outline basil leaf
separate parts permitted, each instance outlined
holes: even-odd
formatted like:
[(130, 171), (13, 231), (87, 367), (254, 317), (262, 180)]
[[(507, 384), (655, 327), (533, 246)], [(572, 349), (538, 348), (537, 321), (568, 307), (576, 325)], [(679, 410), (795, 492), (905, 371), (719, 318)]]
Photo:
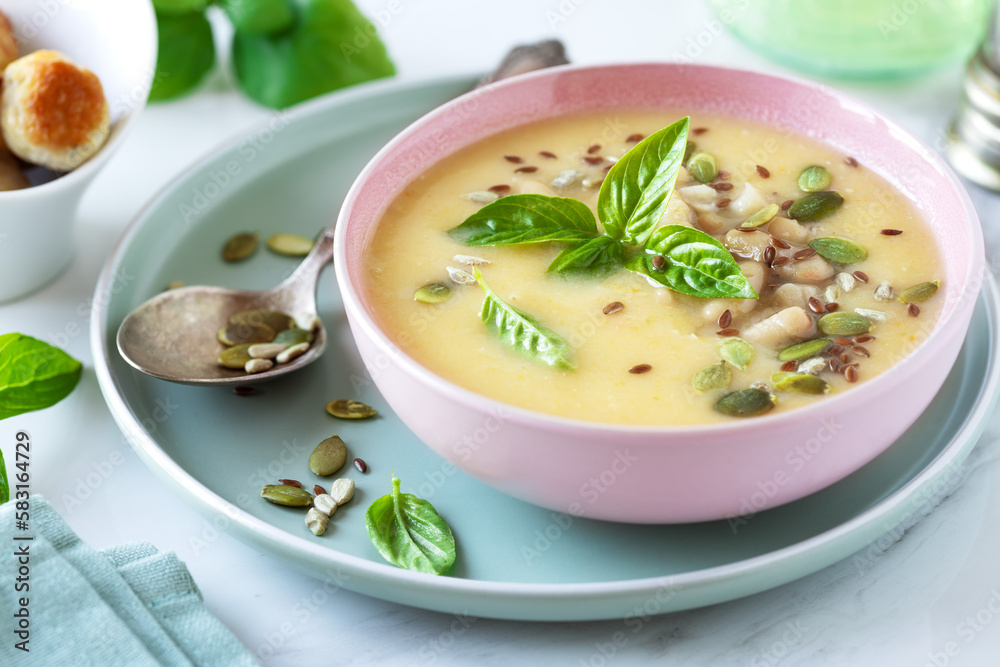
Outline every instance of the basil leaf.
[[(699, 230), (680, 225), (666, 225), (655, 230), (645, 245), (644, 252), (628, 261), (626, 267), (672, 289), (695, 297), (758, 298), (756, 293), (727, 249), (713, 237)], [(659, 271), (653, 264), (653, 259), (658, 255), (664, 257), (665, 263)]]
[(431, 503), (411, 494), (400, 493), (400, 481), (393, 472), (391, 493), (381, 497), (372, 503), (366, 512), (365, 523), (369, 539), (386, 561), (402, 568), (432, 574), (439, 575), (451, 568), (456, 558), (456, 545), (451, 529), (436, 511)]
[(484, 324), (500, 338), (508, 346), (550, 366), (571, 371), (576, 370), (568, 343), (556, 333), (540, 324), (535, 318), (507, 304), (485, 283), (478, 268), (474, 267), (474, 278), (486, 294), (480, 314)]
[(9, 490), (9, 483), (2, 450), (0, 450), (0, 505), (8, 501), (10, 497)]
[(245, 93), (260, 104), (274, 108), (283, 108), (337, 89), (394, 74), (395, 69), (374, 27), (349, 0), (293, 0), (296, 19), (292, 29), (276, 34), (260, 35), (237, 31), (233, 41), (233, 61), (238, 80)]
[(82, 364), (59, 349), (22, 334), (13, 333), (0, 336), (0, 420), (20, 414), (50, 407), (65, 398), (76, 387), (82, 372)]
[(659, 222), (669, 203), (685, 153), (690, 119), (686, 117), (647, 137), (630, 150), (612, 167), (601, 187), (598, 199), (598, 213), (606, 234), (631, 245), (642, 245)]
[(211, 27), (203, 11), (180, 14), (157, 13), (158, 49), (156, 71), (149, 97), (150, 101), (163, 101), (177, 97), (194, 89), (214, 65), (215, 53)]
[(202, 11), (210, 4), (212, 0), (153, 0), (152, 4), (157, 14), (183, 14)]
[(555, 241), (573, 242), (590, 240), (599, 234), (595, 218), (589, 207), (575, 199), (532, 194), (521, 194), (504, 197), (485, 206), (470, 216), (460, 225), (448, 231), (451, 237), (470, 246), (514, 245)]
[(246, 34), (269, 34), (291, 28), (295, 21), (295, 14), (289, 0), (220, 0), (219, 4), (232, 23), (236, 31)]
[(623, 265), (625, 250), (623, 245), (618, 241), (607, 236), (601, 236), (596, 238), (569, 246), (560, 252), (547, 269), (548, 273), (571, 274), (589, 274), (593, 276), (607, 276), (621, 269)]

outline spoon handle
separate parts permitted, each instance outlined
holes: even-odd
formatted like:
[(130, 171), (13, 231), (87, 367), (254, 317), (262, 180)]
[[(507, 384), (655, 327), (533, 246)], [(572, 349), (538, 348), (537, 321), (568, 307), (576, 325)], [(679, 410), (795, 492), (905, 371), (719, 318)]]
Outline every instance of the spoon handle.
[(334, 230), (331, 228), (324, 231), (311, 250), (298, 267), (276, 290), (284, 296), (285, 302), (298, 311), (315, 312), (315, 297), (318, 280), (323, 268), (330, 262), (333, 256), (334, 238)]

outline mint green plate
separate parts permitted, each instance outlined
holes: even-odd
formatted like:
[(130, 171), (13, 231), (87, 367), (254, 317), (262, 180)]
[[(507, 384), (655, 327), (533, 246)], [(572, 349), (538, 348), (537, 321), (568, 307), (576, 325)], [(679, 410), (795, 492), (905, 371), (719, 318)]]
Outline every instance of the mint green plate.
[[(227, 389), (184, 386), (153, 379), (131, 369), (115, 351), (115, 331), (127, 312), (174, 280), (255, 289), (276, 285), (297, 262), (262, 250), (249, 260), (232, 266), (218, 259), (223, 241), (237, 231), (316, 233), (334, 221), (342, 198), (365, 162), (398, 131), (425, 112), (471, 88), (471, 78), (452, 78), (420, 83), (376, 83), (309, 103), (214, 152), (170, 184), (134, 221), (106, 265), (96, 291), (92, 341), (99, 382), (113, 415), (145, 463), (217, 526), (333, 585), (421, 608), (491, 617), (536, 620), (585, 620), (688, 609), (745, 596), (807, 575), (861, 550), (914, 512), (955, 470), (974, 445), (997, 398), (996, 329), (997, 293), (991, 279), (986, 285), (957, 365), (931, 407), (897, 443), (867, 466), (836, 485), (797, 502), (733, 523), (650, 526), (605, 523), (562, 516), (512, 499), (455, 470), (418, 441), (393, 414), (373, 386), (353, 346), (331, 269), (324, 275), (319, 292), (320, 314), (331, 335), (323, 359), (294, 375), (260, 386), (257, 395), (240, 398)], [(389, 491), (392, 470), (402, 479), (403, 490), (431, 500), (455, 531), (459, 556), (451, 575), (438, 577), (400, 570), (384, 562), (366, 537), (363, 517), (368, 504)], [(326, 535), (315, 537), (304, 526), (302, 511), (271, 505), (258, 497), (263, 485), (284, 477), (328, 485), (308, 472), (307, 459), (314, 445), (336, 431), (348, 442), (351, 457), (361, 457), (370, 465), (367, 475), (347, 466), (343, 473), (357, 480), (356, 498), (337, 512)], [(326, 401), (352, 397), (379, 408), (377, 419), (354, 423), (334, 420), (323, 411)]]

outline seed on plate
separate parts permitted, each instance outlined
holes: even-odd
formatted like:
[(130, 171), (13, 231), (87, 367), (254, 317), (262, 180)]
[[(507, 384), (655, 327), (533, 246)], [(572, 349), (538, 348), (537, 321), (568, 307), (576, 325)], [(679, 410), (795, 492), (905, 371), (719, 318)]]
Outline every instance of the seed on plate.
[(698, 371), (692, 378), (692, 387), (699, 392), (704, 392), (728, 387), (732, 379), (732, 374), (726, 361), (720, 361)]
[(348, 399), (340, 399), (331, 402), (326, 405), (326, 411), (333, 416), (342, 419), (363, 419), (372, 417), (377, 414), (377, 410), (364, 403)]
[(496, 201), (499, 197), (498, 193), (490, 191), (473, 191), (464, 195), (464, 198), (471, 202), (481, 204), (488, 204)]
[(781, 372), (790, 372), (796, 370), (798, 364), (794, 361), (787, 361), (782, 364), (780, 368)]
[(477, 256), (466, 255), (462, 254), (455, 254), (453, 260), (459, 263), (474, 266), (482, 266), (491, 264), (491, 261)]
[(644, 137), (644, 135), (640, 133), (634, 133), (625, 138), (625, 143), (635, 143), (641, 141)]
[(439, 304), (449, 299), (452, 294), (451, 288), (441, 283), (430, 283), (419, 288), (414, 292), (413, 299), (418, 302), (429, 304)]
[(324, 493), (325, 494), (319, 495), (313, 500), (313, 507), (318, 511), (331, 518), (335, 512), (339, 504), (332, 495)]
[(714, 406), (717, 411), (730, 416), (739, 417), (748, 417), (762, 414), (773, 408), (776, 403), (776, 397), (768, 391), (760, 388), (753, 387), (736, 391), (723, 396)]
[(785, 256), (781, 256), (775, 258), (771, 265), (773, 267), (780, 267), (788, 264), (792, 261), (789, 257)]
[(624, 309), (624, 304), (618, 301), (610, 303), (603, 308), (603, 312), (605, 315), (609, 315), (617, 313)]
[(849, 156), (845, 158), (845, 162), (848, 166), (855, 167), (855, 168), (859, 166), (859, 163), (856, 158)]
[(339, 507), (348, 502), (353, 498), (355, 491), (355, 484), (353, 480), (349, 478), (341, 478), (336, 480), (331, 484), (330, 495)]
[(301, 235), (290, 233), (278, 233), (270, 236), (267, 241), (267, 246), (269, 250), (281, 255), (295, 257), (303, 257), (309, 254), (315, 245), (314, 240)]
[(916, 317), (919, 315), (920, 311), (919, 307), (914, 303), (909, 303), (907, 307), (907, 314), (912, 317)]
[(327, 494), (325, 490), (322, 486), (318, 485), (314, 485), (313, 489), (313, 493), (318, 497), (319, 496)]
[(779, 237), (771, 236), (770, 239), (770, 243), (777, 248), (786, 249), (790, 249), (790, 244), (789, 244)]
[(845, 369), (844, 374), (845, 380), (849, 383), (855, 383), (858, 381), (859, 377), (858, 371), (856, 366), (852, 365)]
[(780, 207), (782, 211), (786, 211), (794, 204), (794, 200), (785, 200), (781, 205)]
[(539, 152), (539, 155), (546, 158), (551, 159), (556, 159), (557, 155), (550, 151), (544, 150)]
[(295, 487), (302, 488), (302, 484), (300, 481), (292, 479), (279, 479), (278, 482), (283, 485), (293, 486)]
[(244, 370), (247, 362), (252, 359), (249, 354), (249, 350), (250, 344), (240, 344), (228, 348), (219, 354), (217, 358), (217, 363), (226, 368)]
[(728, 207), (731, 203), (731, 198), (720, 198), (716, 203), (716, 207), (720, 209)]
[(839, 193), (832, 191), (810, 192), (794, 202), (787, 211), (788, 217), (801, 222), (811, 222), (819, 220), (832, 213), (840, 207), (843, 202), (843, 198)]
[(354, 466), (362, 473), (366, 473), (368, 468), (368, 467), (364, 460), (359, 458), (355, 458), (353, 462)]
[(739, 335), (739, 330), (734, 328), (724, 328), (716, 332), (718, 336), (723, 337), (730, 337)]
[(757, 228), (771, 221), (776, 216), (779, 211), (779, 206), (775, 204), (771, 204), (761, 209), (742, 222), (742, 227)]
[(802, 171), (798, 179), (798, 185), (801, 190), (808, 193), (825, 191), (829, 187), (832, 181), (832, 176), (826, 168), (817, 165), (813, 165)]
[(853, 277), (859, 281), (865, 283), (869, 283), (869, 278), (867, 274), (859, 270), (852, 273)]
[(286, 485), (265, 485), (262, 490), (261, 497), (266, 500), (275, 504), (286, 506), (299, 506), (303, 507), (311, 505), (313, 498), (312, 494), (305, 490), (298, 487)]
[(595, 166), (603, 163), (604, 159), (600, 156), (592, 156), (588, 155), (583, 157), (582, 160), (587, 163)]
[(263, 324), (258, 325), (248, 324), (229, 324), (219, 330), (217, 337), (218, 341), (224, 345), (231, 346), (245, 344), (264, 343), (273, 341), (276, 335), (275, 329)]
[(793, 260), (801, 260), (806, 259), (813, 256), (817, 254), (817, 251), (813, 248), (805, 248), (798, 251), (793, 254)]
[(728, 328), (731, 323), (733, 318), (732, 313), (730, 309), (726, 309), (718, 318), (718, 324), (720, 329), (724, 329)]
[(883, 281), (874, 289), (873, 294), (874, 298), (879, 301), (890, 301), (894, 295), (894, 291), (891, 285), (888, 281)]
[(487, 190), (490, 192), (499, 195), (503, 195), (511, 190), (511, 186), (506, 184), (500, 184), (492, 186)]
[(903, 231), (902, 230), (894, 229), (890, 229), (883, 229), (879, 232), (883, 235), (892, 236), (902, 235)]
[(284, 344), (268, 343), (259, 343), (249, 346), (248, 353), (250, 357), (256, 359), (274, 359), (289, 346)]
[(867, 250), (859, 244), (848, 239), (836, 237), (822, 237), (814, 239), (809, 243), (809, 247), (814, 250), (823, 258), (833, 262), (846, 265), (862, 261), (868, 257)]
[(457, 284), (468, 285), (476, 284), (475, 277), (470, 273), (461, 269), (460, 269), (449, 266), (446, 269), (451, 280)]
[(263, 372), (268, 370), (275, 365), (271, 359), (251, 358), (244, 366), (245, 372), (253, 374)]
[(809, 310), (817, 314), (822, 314), (826, 312), (826, 310), (822, 302), (814, 296), (809, 296), (807, 303)]
[(757, 174), (761, 177), (766, 179), (770, 177), (770, 173), (768, 169), (761, 165), (756, 165), (755, 169)]
[(246, 386), (238, 386), (233, 388), (233, 393), (238, 396), (248, 396), (257, 393), (257, 391), (254, 387)]
[(590, 154), (594, 154), (601, 150), (601, 145), (599, 144), (594, 144), (589, 147), (588, 146), (587, 153)]
[(732, 183), (725, 182), (709, 183), (708, 186), (717, 191), (718, 192), (727, 192), (733, 190), (734, 187)]
[(533, 173), (538, 171), (538, 166), (523, 166), (525, 167), (520, 167), (514, 170), (516, 174), (517, 173)]
[(652, 370), (652, 366), (649, 364), (638, 364), (629, 369), (629, 373), (634, 374), (643, 374), (648, 372)]
[(347, 448), (343, 440), (336, 434), (323, 440), (316, 446), (309, 459), (309, 469), (318, 476), (329, 476), (341, 468), (346, 460)]
[(898, 298), (901, 302), (908, 303), (918, 303), (926, 301), (935, 295), (940, 285), (940, 281), (934, 281), (921, 283), (908, 288), (901, 293)]
[(847, 336), (865, 333), (871, 328), (871, 321), (861, 314), (844, 311), (837, 311), (839, 312), (829, 313), (819, 319), (817, 325), (822, 334), (837, 336)]
[(228, 262), (235, 262), (244, 260), (250, 257), (256, 251), (259, 244), (259, 236), (257, 233), (243, 232), (230, 237), (224, 245), (222, 251), (222, 258)]
[(513, 155), (504, 155), (504, 159), (511, 163), (518, 164), (523, 163), (523, 159), (521, 157)]
[(718, 162), (713, 154), (703, 151), (698, 151), (693, 153), (687, 161), (687, 169), (698, 182), (705, 184), (710, 184), (716, 177), (718, 173)]
[(323, 535), (329, 525), (330, 518), (315, 508), (311, 508), (307, 513), (305, 519), (305, 524), (314, 535), (319, 536)]
[(304, 342), (288, 346), (284, 351), (283, 351), (276, 356), (275, 361), (280, 364), (288, 363), (290, 361), (304, 354), (309, 348), (309, 343)]
[(825, 353), (833, 344), (828, 338), (817, 338), (812, 340), (801, 342), (785, 348), (778, 353), (777, 359), (784, 362), (789, 361), (802, 361)]
[(666, 263), (666, 260), (664, 256), (658, 254), (653, 256), (651, 262), (655, 270), (659, 271), (663, 270)]

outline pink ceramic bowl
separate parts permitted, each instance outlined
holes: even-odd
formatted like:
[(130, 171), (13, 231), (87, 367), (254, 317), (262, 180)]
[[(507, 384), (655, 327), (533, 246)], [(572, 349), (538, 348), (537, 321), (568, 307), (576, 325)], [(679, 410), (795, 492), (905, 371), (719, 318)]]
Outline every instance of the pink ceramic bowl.
[[(721, 68), (657, 64), (566, 67), (526, 75), (470, 93), (430, 113), (402, 132), (369, 163), (348, 193), (336, 229), (336, 270), (353, 336), (377, 386), (393, 409), (424, 443), (460, 469), (509, 495), (561, 512), (614, 521), (653, 523), (691, 522), (747, 515), (801, 498), (846, 477), (890, 446), (930, 403), (952, 367), (964, 339), (984, 274), (984, 249), (979, 222), (967, 194), (944, 162), (927, 146), (867, 106), (836, 91), (810, 83)], [(632, 427), (567, 420), (512, 407), (471, 392), (433, 374), (402, 352), (378, 326), (364, 288), (364, 254), (383, 211), (404, 186), (441, 158), (490, 135), (528, 122), (575, 113), (658, 107), (687, 108), (758, 120), (815, 138), (851, 155), (909, 196), (931, 223), (944, 259), (943, 314), (925, 342), (882, 376), (802, 409), (722, 424), (690, 427)]]

